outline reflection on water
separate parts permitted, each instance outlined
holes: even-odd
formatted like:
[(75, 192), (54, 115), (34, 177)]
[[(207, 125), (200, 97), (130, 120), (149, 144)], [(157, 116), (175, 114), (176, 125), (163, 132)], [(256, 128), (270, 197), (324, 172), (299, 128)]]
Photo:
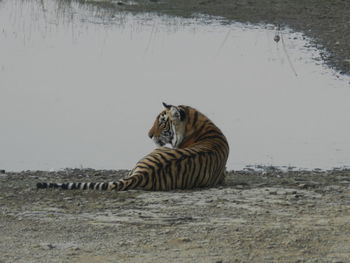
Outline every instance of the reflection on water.
[(210, 117), (224, 132), (230, 141), (231, 151), (228, 169), (238, 169), (250, 164), (287, 165), (308, 168), (325, 168), (348, 165), (350, 153), (350, 126), (349, 122), (350, 100), (349, 79), (338, 79), (334, 73), (317, 63), (317, 52), (305, 48), (306, 43), (301, 34), (284, 32), (285, 45), (298, 77), (294, 75), (281, 44), (273, 41), (275, 30), (234, 24), (224, 26), (214, 22), (179, 19), (149, 15), (133, 16), (107, 8), (98, 8), (69, 1), (44, 1), (2, 0), (0, 7), (0, 168), (10, 170), (33, 169), (57, 169), (66, 167), (121, 168), (131, 168), (137, 160), (149, 152), (154, 146), (147, 136), (147, 132), (161, 108), (161, 101), (173, 104), (187, 104), (199, 109)]

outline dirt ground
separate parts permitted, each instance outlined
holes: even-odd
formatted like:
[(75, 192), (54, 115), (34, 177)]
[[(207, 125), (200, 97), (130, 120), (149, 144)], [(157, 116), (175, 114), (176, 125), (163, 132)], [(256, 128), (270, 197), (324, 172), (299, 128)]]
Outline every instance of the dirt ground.
[(155, 192), (136, 190), (125, 192), (110, 192), (70, 190), (37, 190), (34, 185), (41, 181), (111, 181), (126, 175), (128, 171), (105, 171), (70, 169), (57, 172), (29, 172), (0, 174), (0, 262), (211, 262), (350, 262), (350, 170), (314, 171), (282, 171), (276, 168), (266, 167), (259, 170), (247, 170), (228, 173), (225, 185), (216, 188), (187, 191)]
[(188, 17), (193, 17), (199, 14), (203, 14), (211, 16), (219, 16), (227, 19), (227, 22), (234, 21), (249, 23), (266, 23), (282, 26), (280, 27), (288, 26), (295, 30), (303, 32), (309, 37), (313, 39), (313, 45), (322, 50), (321, 56), (328, 65), (335, 68), (342, 74), (350, 74), (350, 1), (346, 0), (266, 0), (155, 0), (135, 0), (131, 1), (127, 0), (75, 0), (85, 4), (89, 3), (106, 9), (118, 11), (123, 10), (135, 12), (154, 12), (173, 16)]

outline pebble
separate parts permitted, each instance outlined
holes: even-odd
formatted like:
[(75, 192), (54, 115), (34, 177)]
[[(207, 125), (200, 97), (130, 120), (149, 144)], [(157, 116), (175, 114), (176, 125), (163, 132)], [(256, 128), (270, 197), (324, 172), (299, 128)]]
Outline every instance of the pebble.
[(55, 248), (55, 247), (53, 244), (49, 243), (44, 243), (39, 245), (41, 246), (41, 247), (48, 250), (49, 248), (50, 250)]
[(181, 237), (183, 238), (179, 238), (178, 240), (184, 242), (189, 242), (192, 240), (190, 238), (186, 237)]

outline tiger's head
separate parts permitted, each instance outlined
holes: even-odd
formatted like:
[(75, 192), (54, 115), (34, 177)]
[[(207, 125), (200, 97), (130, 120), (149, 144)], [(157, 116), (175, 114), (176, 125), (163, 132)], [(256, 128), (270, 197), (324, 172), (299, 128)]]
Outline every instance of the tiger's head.
[(157, 117), (153, 125), (148, 134), (151, 139), (159, 146), (163, 146), (166, 144), (171, 144), (173, 148), (177, 148), (181, 143), (184, 137), (185, 132), (186, 120), (186, 114), (185, 110), (181, 106), (177, 106), (169, 105), (163, 102), (164, 109)]

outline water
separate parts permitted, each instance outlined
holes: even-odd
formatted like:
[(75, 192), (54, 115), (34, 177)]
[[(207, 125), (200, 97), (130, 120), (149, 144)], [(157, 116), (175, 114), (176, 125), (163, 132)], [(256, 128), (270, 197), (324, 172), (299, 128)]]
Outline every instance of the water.
[[(275, 33), (274, 27), (250, 26), (239, 24), (221, 25), (218, 21), (201, 18), (192, 20), (157, 16), (148, 14), (135, 16), (106, 9), (98, 9), (65, 1), (3, 0), (0, 4), (0, 168), (8, 170), (38, 169), (47, 170), (69, 167), (87, 167), (109, 169), (130, 169), (142, 157), (153, 149), (154, 145), (146, 135), (156, 116), (162, 109), (161, 102), (190, 105), (197, 108), (210, 117), (223, 131), (232, 147), (227, 169), (240, 169), (247, 165), (271, 165), (326, 169), (349, 165), (350, 149), (350, 91), (349, 78), (340, 76), (320, 63), (317, 50), (308, 49), (308, 40), (298, 33), (282, 32), (287, 54), (280, 41), (277, 45), (273, 40)], [(292, 66), (288, 63), (288, 53)]]

